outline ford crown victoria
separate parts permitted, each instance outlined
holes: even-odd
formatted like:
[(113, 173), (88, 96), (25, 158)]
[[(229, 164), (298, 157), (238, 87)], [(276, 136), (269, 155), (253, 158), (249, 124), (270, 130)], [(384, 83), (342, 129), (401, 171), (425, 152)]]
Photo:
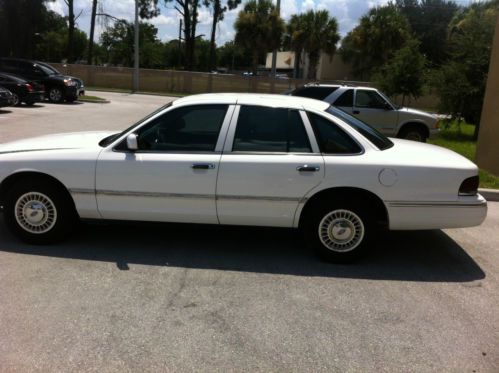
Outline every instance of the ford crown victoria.
[(418, 230), (476, 226), (486, 218), (487, 202), (477, 192), (479, 171), (473, 163), (453, 152), (436, 146), (399, 139), (389, 139), (362, 122), (322, 101), (289, 96), (236, 94), (209, 94), (181, 98), (155, 112), (121, 133), (89, 132), (52, 135), (0, 145), (0, 195), (6, 224), (20, 239), (37, 244), (46, 244), (65, 238), (79, 219), (97, 219), (267, 226), (301, 228), (306, 236), (306, 241), (328, 260), (350, 261), (369, 248), (369, 241), (385, 228), (393, 230)]

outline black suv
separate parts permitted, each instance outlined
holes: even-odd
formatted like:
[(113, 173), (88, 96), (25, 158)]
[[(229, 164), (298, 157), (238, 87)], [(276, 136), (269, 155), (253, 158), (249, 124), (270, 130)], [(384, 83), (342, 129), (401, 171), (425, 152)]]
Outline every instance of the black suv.
[(49, 68), (45, 63), (29, 60), (10, 58), (0, 58), (0, 72), (6, 72), (43, 85), (47, 96), (51, 102), (64, 102), (62, 101), (72, 102), (78, 98), (79, 86), (83, 84), (79, 79), (61, 74), (56, 70), (51, 67)]

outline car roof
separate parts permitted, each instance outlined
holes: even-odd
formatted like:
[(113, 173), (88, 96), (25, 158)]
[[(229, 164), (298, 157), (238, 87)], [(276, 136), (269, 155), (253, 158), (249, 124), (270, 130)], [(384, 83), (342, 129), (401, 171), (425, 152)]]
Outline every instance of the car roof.
[(231, 93), (212, 93), (210, 94), (203, 94), (187, 96), (174, 101), (173, 105), (175, 106), (187, 104), (204, 103), (237, 104), (261, 106), (276, 107), (283, 107), (297, 109), (307, 109), (321, 111), (326, 110), (330, 105), (325, 102), (313, 99), (305, 98), (301, 97), (272, 94)]
[(373, 87), (363, 86), (354, 85), (348, 84), (336, 84), (316, 83), (308, 83), (303, 86), (300, 88), (311, 87), (335, 87), (347, 89), (360, 89), (377, 91), (377, 89)]
[(5, 73), (1, 72), (0, 71), (0, 76), (6, 78), (11, 79), (18, 83), (25, 83), (26, 81), (26, 80), (22, 78), (15, 75)]

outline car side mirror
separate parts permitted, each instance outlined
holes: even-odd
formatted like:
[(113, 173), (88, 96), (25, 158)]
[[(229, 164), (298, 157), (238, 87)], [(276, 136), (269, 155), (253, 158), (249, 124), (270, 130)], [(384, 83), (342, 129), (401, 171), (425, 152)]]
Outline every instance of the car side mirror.
[(127, 149), (133, 151), (139, 150), (138, 149), (138, 138), (137, 134), (133, 133), (131, 134), (129, 134), (126, 139)]
[(384, 109), (387, 110), (391, 110), (393, 109), (391, 105), (389, 103), (385, 102), (383, 106)]

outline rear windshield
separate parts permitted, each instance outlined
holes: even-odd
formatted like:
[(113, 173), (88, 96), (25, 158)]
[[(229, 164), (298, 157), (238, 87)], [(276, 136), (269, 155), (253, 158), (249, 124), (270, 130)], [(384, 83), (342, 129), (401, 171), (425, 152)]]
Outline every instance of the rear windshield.
[(363, 122), (338, 108), (333, 106), (331, 106), (325, 111), (342, 120), (366, 138), (378, 148), (381, 150), (384, 150), (392, 147), (394, 144), (385, 136), (369, 125)]

